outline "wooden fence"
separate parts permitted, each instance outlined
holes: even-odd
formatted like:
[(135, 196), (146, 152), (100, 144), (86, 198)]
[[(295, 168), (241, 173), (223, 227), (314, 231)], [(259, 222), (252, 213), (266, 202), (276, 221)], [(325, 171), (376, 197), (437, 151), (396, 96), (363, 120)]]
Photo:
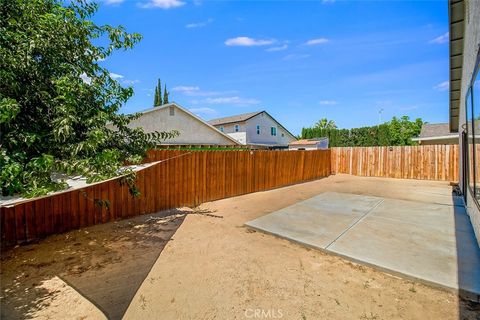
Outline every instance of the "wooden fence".
[[(33, 199), (0, 208), (1, 238), (2, 246), (24, 243), (36, 240), (45, 236), (83, 227), (134, 216), (182, 206), (194, 206), (204, 202), (270, 189), (328, 176), (331, 170), (330, 151), (203, 151), (195, 152), (164, 150), (154, 150), (149, 153), (147, 161), (161, 161), (137, 172), (137, 184), (141, 194), (137, 197), (130, 196), (127, 185), (121, 185), (119, 178), (91, 185), (87, 187), (40, 198)], [(104, 200), (108, 200), (109, 207), (98, 205)]]
[(459, 149), (458, 145), (427, 145), (423, 146), (374, 147), (331, 148), (331, 155), (332, 173), (343, 173), (362, 176), (414, 179), (429, 180), (458, 181), (459, 177), (459, 170), (458, 157)]

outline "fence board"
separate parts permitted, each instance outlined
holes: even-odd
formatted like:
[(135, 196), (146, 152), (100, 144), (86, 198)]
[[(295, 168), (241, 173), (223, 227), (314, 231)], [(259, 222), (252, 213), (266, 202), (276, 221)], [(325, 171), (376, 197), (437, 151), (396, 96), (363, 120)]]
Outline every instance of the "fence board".
[[(0, 208), (0, 222), (2, 246), (32, 241), (42, 237), (90, 225), (98, 224), (123, 218), (181, 206), (196, 206), (200, 203), (284, 186), (330, 175), (332, 164), (329, 150), (306, 151), (208, 151), (150, 150), (145, 162), (152, 161), (161, 161), (137, 172), (136, 185), (141, 195), (135, 198), (130, 195), (127, 184), (121, 184), (121, 177), (79, 189), (36, 199), (32, 199)], [(105, 206), (105, 200), (109, 200), (109, 207)]]
[(361, 176), (383, 177), (390, 178), (402, 178), (428, 180), (459, 181), (458, 156), (459, 149), (457, 145), (428, 145), (426, 146), (408, 146), (386, 147), (358, 147), (332, 148), (331, 153), (332, 173), (343, 173)]

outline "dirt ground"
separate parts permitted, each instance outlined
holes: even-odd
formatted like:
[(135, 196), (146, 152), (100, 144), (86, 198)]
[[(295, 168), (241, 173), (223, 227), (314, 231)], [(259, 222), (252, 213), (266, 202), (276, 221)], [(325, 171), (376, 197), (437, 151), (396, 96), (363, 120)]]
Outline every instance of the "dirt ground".
[(2, 253), (1, 268), (1, 317), (7, 319), (29, 318), (52, 319), (66, 318), (89, 319), (109, 318), (114, 319), (295, 319), (480, 319), (480, 305), (459, 299), (456, 294), (403, 279), (268, 235), (243, 227), (245, 222), (326, 191), (348, 192), (422, 201), (422, 187), (438, 188), (438, 198), (426, 200), (442, 202), (449, 196), (448, 182), (424, 182), (409, 180), (365, 178), (337, 175), (328, 178), (289, 187), (206, 203), (200, 211), (181, 209), (87, 228), (48, 238), (37, 244), (18, 247)]

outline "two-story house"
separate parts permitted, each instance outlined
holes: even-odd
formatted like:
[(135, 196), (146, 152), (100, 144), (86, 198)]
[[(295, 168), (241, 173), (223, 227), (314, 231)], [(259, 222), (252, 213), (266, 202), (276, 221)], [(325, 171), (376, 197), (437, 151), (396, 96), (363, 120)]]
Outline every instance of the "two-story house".
[(242, 144), (247, 145), (277, 148), (287, 147), (293, 141), (297, 140), (295, 136), (292, 134), (269, 114), (265, 111), (242, 114), (228, 117), (213, 119), (207, 122), (219, 130), (235, 139)]

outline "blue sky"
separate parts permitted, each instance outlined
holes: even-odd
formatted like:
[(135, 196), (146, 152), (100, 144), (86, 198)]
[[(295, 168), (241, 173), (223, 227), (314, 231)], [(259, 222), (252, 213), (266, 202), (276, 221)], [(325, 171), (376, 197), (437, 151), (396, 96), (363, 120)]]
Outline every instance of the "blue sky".
[(95, 22), (101, 24), (124, 25), (129, 32), (139, 32), (144, 38), (133, 50), (118, 52), (101, 63), (124, 84), (134, 86), (135, 96), (120, 110), (126, 114), (151, 108), (156, 80), (159, 76), (171, 91), (171, 99), (206, 119), (260, 110), (266, 110), (296, 135), (303, 126), (310, 126), (323, 117), (334, 120), (339, 127), (347, 128), (378, 124), (379, 111), (383, 109), (382, 120), (389, 120), (393, 116), (407, 115), (413, 118), (420, 117), (427, 122), (448, 122), (448, 12), (447, 1), (404, 2), (398, 1), (366, 2), (362, 1), (208, 1), (158, 0), (104, 0), (94, 18)]

